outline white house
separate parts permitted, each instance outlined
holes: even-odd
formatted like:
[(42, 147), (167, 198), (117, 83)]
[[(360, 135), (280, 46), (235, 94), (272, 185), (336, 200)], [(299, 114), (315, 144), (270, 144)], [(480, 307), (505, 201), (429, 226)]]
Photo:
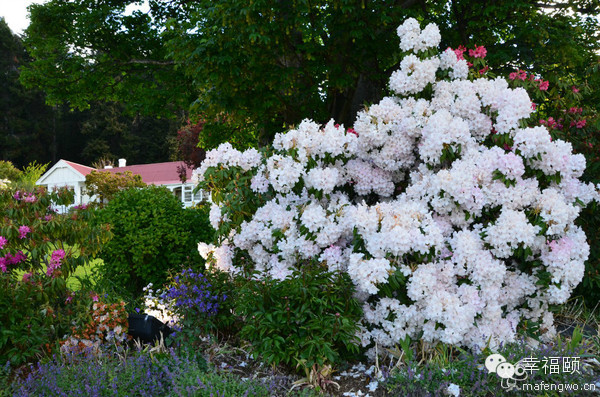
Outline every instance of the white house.
[[(115, 173), (129, 171), (136, 175), (140, 175), (144, 183), (160, 186), (164, 186), (173, 192), (182, 202), (184, 206), (189, 207), (202, 201), (204, 197), (202, 190), (193, 195), (194, 185), (191, 180), (191, 172), (182, 161), (134, 165), (127, 166), (124, 159), (119, 159), (119, 167), (107, 167), (101, 171)], [(45, 186), (49, 189), (66, 186), (74, 191), (75, 197), (74, 205), (87, 204), (95, 198), (86, 194), (85, 183), (85, 176), (97, 169), (61, 159), (37, 180), (37, 185)], [(179, 174), (179, 167), (185, 167), (186, 173), (186, 182), (182, 184)]]

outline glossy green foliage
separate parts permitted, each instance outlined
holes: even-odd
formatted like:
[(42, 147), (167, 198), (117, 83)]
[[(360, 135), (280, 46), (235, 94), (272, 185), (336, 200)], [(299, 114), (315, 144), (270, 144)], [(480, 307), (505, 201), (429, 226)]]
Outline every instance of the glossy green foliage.
[(79, 0), (75, 1), (55, 0), (43, 5), (33, 5), (30, 9), (32, 22), (27, 31), (26, 48), (36, 61), (26, 66), (22, 71), (21, 80), (25, 85), (43, 87), (48, 103), (55, 104), (67, 100), (71, 106), (81, 109), (88, 108), (90, 103), (97, 99), (108, 101), (120, 101), (129, 105), (131, 111), (157, 115), (171, 115), (191, 100), (185, 93), (189, 91), (186, 80), (173, 73), (173, 62), (165, 59), (167, 55), (160, 32), (162, 27), (156, 26), (149, 14), (139, 11), (125, 16), (125, 7), (132, 2), (139, 5), (140, 1), (95, 1)]
[[(44, 273), (49, 263), (52, 252), (63, 249), (65, 255), (59, 270), (61, 278), (65, 280), (79, 266), (87, 264), (99, 251), (102, 244), (110, 238), (106, 225), (98, 224), (94, 226), (90, 223), (94, 213), (81, 209), (76, 209), (66, 214), (57, 214), (51, 209), (57, 206), (72, 204), (73, 194), (68, 190), (64, 189), (53, 192), (48, 192), (42, 186), (29, 191), (16, 188), (0, 190), (0, 207), (3, 212), (0, 225), (0, 235), (8, 241), (0, 253), (3, 257), (9, 254), (15, 256), (20, 250), (25, 258), (18, 263), (7, 267), (8, 272), (23, 271), (34, 273)], [(23, 227), (30, 231), (25, 233)]]
[[(42, 186), (31, 190), (11, 187), (0, 190), (0, 318), (0, 366), (9, 361), (17, 367), (45, 351), (50, 352), (56, 343), (68, 333), (79, 315), (85, 316), (89, 308), (84, 299), (73, 299), (73, 294), (68, 290), (66, 280), (80, 266), (87, 264), (99, 250), (101, 245), (111, 236), (107, 228), (100, 224), (94, 226), (89, 222), (94, 213), (83, 209), (74, 209), (65, 214), (55, 214), (51, 207), (70, 204), (74, 196), (67, 189), (49, 193)], [(33, 167), (26, 173), (34, 173), (37, 168)], [(58, 252), (60, 261), (57, 265), (55, 257)]]
[(249, 281), (242, 287), (236, 308), (245, 320), (240, 336), (251, 342), (256, 355), (260, 355), (265, 362), (272, 365), (285, 364), (303, 371), (311, 368), (315, 365), (319, 367), (329, 364), (339, 363), (342, 358), (348, 358), (353, 354), (358, 353), (358, 340), (356, 335), (361, 314), (360, 304), (352, 297), (354, 288), (350, 280), (343, 275), (326, 272), (316, 264), (304, 266), (301, 272), (281, 281), (270, 279)]
[(275, 2), (266, 0), (244, 1), (149, 1), (147, 8), (129, 13), (123, 11), (141, 2), (130, 0), (95, 2), (54, 0), (31, 7), (32, 23), (26, 33), (26, 45), (34, 60), (24, 68), (21, 79), (27, 86), (43, 88), (51, 103), (67, 103), (84, 109), (93, 100), (121, 101), (131, 110), (147, 114), (174, 115), (185, 109), (206, 123), (199, 140), (202, 147), (211, 148), (227, 140), (239, 147), (268, 142), (273, 135), (305, 118), (326, 122), (330, 117), (348, 126), (354, 121), (355, 114), (364, 104), (377, 102), (386, 92), (389, 75), (397, 66), (400, 55), (395, 28), (409, 16), (441, 26), (444, 47), (484, 45), (490, 50), (489, 66), (505, 72), (522, 65), (550, 78), (550, 74), (571, 83), (592, 85), (598, 78), (592, 70), (597, 61), (598, 1), (581, 0), (536, 2), (521, 0), (482, 3), (474, 0), (433, 1), (362, 1), (332, 0)]
[(151, 186), (147, 188), (122, 190), (99, 212), (99, 220), (110, 224), (113, 237), (110, 242), (103, 246), (100, 256), (105, 260), (100, 271), (101, 276), (114, 282), (121, 287), (135, 294), (141, 293), (144, 286), (151, 282), (159, 287), (166, 281), (168, 270), (189, 262), (200, 260), (196, 244), (202, 239), (206, 239), (206, 231), (209, 227), (206, 213), (193, 209), (184, 209), (181, 202), (167, 188)]

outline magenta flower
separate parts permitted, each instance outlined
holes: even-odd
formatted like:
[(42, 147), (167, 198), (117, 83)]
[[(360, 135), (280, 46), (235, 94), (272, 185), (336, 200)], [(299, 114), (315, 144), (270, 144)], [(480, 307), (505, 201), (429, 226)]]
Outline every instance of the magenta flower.
[(539, 87), (540, 90), (543, 91), (547, 91), (549, 87), (549, 81), (547, 81), (539, 80), (541, 81)]
[(31, 229), (27, 226), (23, 225), (19, 227), (19, 238), (22, 239), (26, 238), (27, 234), (31, 232)]
[(9, 253), (5, 256), (6, 264), (13, 265), (15, 265), (27, 259), (26, 255), (21, 251), (19, 251), (14, 255), (13, 255)]
[(6, 272), (7, 267), (5, 266), (10, 265), (15, 265), (27, 259), (26, 255), (21, 251), (19, 251), (14, 255), (10, 253), (7, 253), (5, 257), (0, 258), (0, 268), (2, 272)]
[(50, 261), (47, 268), (46, 275), (49, 277), (54, 277), (54, 271), (59, 268), (60, 268), (62, 264), (62, 260), (65, 256), (65, 252), (62, 248), (57, 250), (53, 251)]
[(0, 250), (4, 248), (7, 243), (8, 240), (5, 237), (1, 236), (0, 237)]
[(29, 281), (32, 275), (32, 273), (25, 273), (22, 278), (22, 281), (25, 282)]

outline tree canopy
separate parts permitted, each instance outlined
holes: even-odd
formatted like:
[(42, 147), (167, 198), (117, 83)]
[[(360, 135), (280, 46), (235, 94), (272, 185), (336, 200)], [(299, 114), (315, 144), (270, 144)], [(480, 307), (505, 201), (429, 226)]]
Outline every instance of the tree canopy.
[[(83, 109), (96, 100), (121, 102), (131, 112), (173, 117), (186, 113), (205, 124), (199, 142), (207, 149), (230, 139), (240, 147), (268, 141), (276, 133), (308, 116), (321, 123), (331, 118), (350, 126), (357, 111), (367, 103), (376, 102), (387, 92), (387, 79), (400, 58), (396, 28), (406, 17), (412, 16), (423, 22), (435, 22), (442, 28), (443, 46), (484, 45), (489, 48), (491, 68), (504, 71), (525, 68), (584, 88), (598, 81), (598, 16), (600, 9), (598, 0), (517, 0), (481, 2), (472, 0), (431, 1), (421, 0), (318, 0), (270, 1), (148, 0), (146, 9), (132, 11), (132, 6), (141, 6), (143, 2), (130, 0), (51, 0), (44, 5), (31, 5), (31, 24), (26, 33), (25, 44), (34, 60), (23, 68), (21, 79), (28, 87), (37, 87), (46, 92), (48, 103), (64, 103)], [(596, 98), (598, 94), (589, 89), (587, 94)]]

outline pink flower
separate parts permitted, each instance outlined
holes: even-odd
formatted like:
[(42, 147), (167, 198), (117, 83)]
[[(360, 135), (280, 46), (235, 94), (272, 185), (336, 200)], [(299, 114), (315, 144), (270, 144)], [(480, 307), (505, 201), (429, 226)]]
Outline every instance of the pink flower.
[(33, 203), (37, 201), (37, 199), (35, 195), (28, 193), (26, 193), (26, 194), (23, 201), (27, 202), (28, 203)]
[(358, 134), (353, 128), (349, 128), (347, 131), (347, 133), (353, 134), (357, 136), (358, 136)]
[(546, 81), (540, 80), (541, 82), (539, 86), (540, 91), (547, 91), (549, 87), (549, 81)]
[(463, 55), (467, 48), (462, 45), (458, 45), (460, 46), (458, 48), (453, 50), (454, 51), (456, 55), (458, 60), (460, 60), (464, 59), (464, 57)]
[(483, 46), (476, 46), (475, 49), (471, 50), (469, 50), (469, 56), (471, 56), (475, 58), (485, 58), (487, 51), (485, 47)]
[(537, 106), (536, 104), (532, 102), (531, 105), (532, 110), (536, 110)]
[(524, 81), (527, 79), (527, 75), (526, 71), (522, 70), (518, 70), (518, 71), (510, 73), (508, 77), (512, 80), (519, 79), (523, 81)]
[(92, 296), (92, 300), (95, 302), (98, 302), (99, 299), (98, 294), (97, 296), (96, 294)]
[(19, 238), (22, 239), (26, 238), (27, 234), (31, 232), (31, 229), (27, 226), (23, 225), (19, 227)]
[(6, 263), (6, 259), (4, 258), (0, 258), (0, 270), (2, 273), (6, 273), (7, 271)]
[(519, 70), (517, 78), (523, 81), (525, 81), (527, 78), (527, 72), (524, 70)]
[(0, 237), (0, 250), (4, 248), (7, 243), (7, 239), (5, 237), (1, 236)]
[(65, 303), (70, 303), (72, 301), (73, 297), (72, 293), (71, 295), (70, 293), (65, 300)]
[(579, 129), (583, 128), (586, 124), (586, 119), (585, 119), (578, 121), (576, 124), (576, 128), (580, 128)]
[(572, 86), (572, 92), (577, 93), (580, 91), (576, 86)]
[(37, 201), (37, 197), (32, 193), (26, 192), (16, 191), (14, 195), (13, 196), (14, 199), (20, 201), (22, 200), (28, 203), (32, 203)]
[(22, 281), (25, 282), (31, 281), (30, 280), (30, 279), (32, 275), (32, 273), (25, 273), (22, 278)]
[(489, 69), (489, 66), (485, 66), (485, 67), (479, 70), (479, 74), (482, 75), (486, 73)]

